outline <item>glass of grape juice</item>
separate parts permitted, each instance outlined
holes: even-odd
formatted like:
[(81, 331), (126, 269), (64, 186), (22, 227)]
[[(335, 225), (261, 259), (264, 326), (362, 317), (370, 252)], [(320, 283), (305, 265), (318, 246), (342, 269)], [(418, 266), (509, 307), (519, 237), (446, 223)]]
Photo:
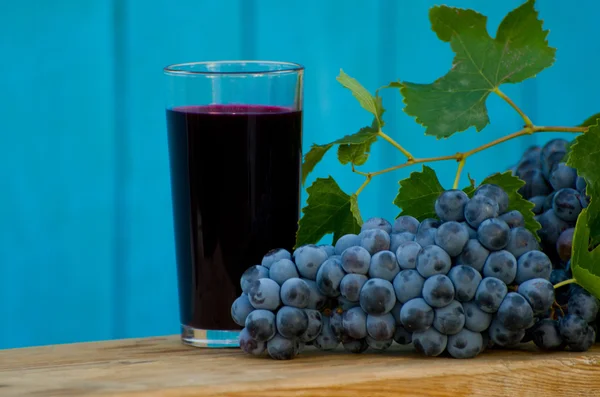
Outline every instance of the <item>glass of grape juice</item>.
[(273, 248), (293, 249), (300, 212), (300, 190), (302, 143), (303, 66), (294, 63), (262, 61), (219, 61), (180, 64), (168, 66), (163, 70), (167, 80), (167, 99), (166, 112), (178, 283), (181, 336), (183, 343), (199, 347), (237, 347), (240, 328), (231, 318), (231, 305), (241, 293), (240, 278), (248, 267), (260, 263), (263, 256)]

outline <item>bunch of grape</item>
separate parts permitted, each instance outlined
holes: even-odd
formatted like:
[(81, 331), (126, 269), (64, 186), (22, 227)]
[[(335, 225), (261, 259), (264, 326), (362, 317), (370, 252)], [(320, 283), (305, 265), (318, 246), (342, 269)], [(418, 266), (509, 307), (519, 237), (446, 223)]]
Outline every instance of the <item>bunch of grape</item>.
[[(519, 192), (536, 206), (532, 209), (536, 215), (536, 220), (543, 226), (538, 232), (543, 250), (552, 261), (553, 269), (550, 278), (551, 283), (555, 284), (572, 278), (570, 262), (575, 223), (583, 208), (587, 207), (589, 199), (586, 193), (586, 180), (577, 174), (577, 170), (566, 165), (564, 161), (568, 148), (569, 142), (562, 139), (555, 139), (547, 142), (543, 147), (533, 146), (526, 150), (516, 166), (512, 168), (512, 172), (526, 183)], [(578, 347), (587, 346), (594, 338), (599, 339), (597, 328), (600, 323), (598, 316), (600, 302), (586, 291), (577, 285), (567, 285), (556, 290), (556, 307), (548, 313), (546, 317), (533, 328), (530, 336), (539, 347), (546, 349), (561, 349), (568, 345)], [(582, 344), (587, 337), (588, 342)]]

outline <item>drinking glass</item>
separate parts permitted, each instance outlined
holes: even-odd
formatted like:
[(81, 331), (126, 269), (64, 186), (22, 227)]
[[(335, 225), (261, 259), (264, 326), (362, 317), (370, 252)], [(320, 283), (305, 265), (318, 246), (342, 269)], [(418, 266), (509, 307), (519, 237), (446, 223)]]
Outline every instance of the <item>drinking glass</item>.
[(294, 63), (262, 61), (219, 61), (178, 64), (166, 67), (164, 71), (167, 81), (167, 99), (166, 112), (178, 283), (181, 336), (183, 343), (200, 347), (239, 347), (239, 332), (243, 328), (231, 319), (231, 304), (242, 294), (240, 278), (246, 269), (261, 262), (262, 257), (273, 248), (293, 249), (300, 213), (300, 196), (302, 145), (303, 66)]

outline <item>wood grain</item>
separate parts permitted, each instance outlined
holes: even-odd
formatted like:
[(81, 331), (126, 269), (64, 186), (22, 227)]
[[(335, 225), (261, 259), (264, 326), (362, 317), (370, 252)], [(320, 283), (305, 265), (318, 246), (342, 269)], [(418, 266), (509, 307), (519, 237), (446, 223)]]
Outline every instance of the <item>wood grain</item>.
[(472, 360), (457, 360), (449, 358), (424, 358), (405, 347), (396, 347), (385, 352), (353, 355), (340, 351), (326, 353), (308, 349), (294, 360), (284, 362), (247, 356), (237, 349), (200, 349), (181, 345), (177, 336), (51, 346), (0, 351), (0, 395), (4, 397), (21, 396), (61, 396), (168, 397), (182, 396), (279, 397), (292, 396), (372, 397), (396, 395), (409, 396), (537, 396), (600, 396), (600, 345), (583, 354), (570, 352), (542, 353), (531, 346), (509, 351), (489, 351)]

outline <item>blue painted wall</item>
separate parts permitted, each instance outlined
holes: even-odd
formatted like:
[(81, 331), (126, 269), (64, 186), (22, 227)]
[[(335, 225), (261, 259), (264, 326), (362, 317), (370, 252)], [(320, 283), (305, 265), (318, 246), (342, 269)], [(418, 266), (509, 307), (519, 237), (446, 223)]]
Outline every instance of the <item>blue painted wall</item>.
[[(28, 2), (0, 1), (0, 178), (0, 348), (176, 333), (178, 329), (177, 300), (164, 114), (162, 66), (178, 62), (232, 58), (290, 60), (305, 64), (305, 151), (312, 142), (323, 143), (354, 131), (371, 120), (335, 79), (341, 67), (372, 90), (397, 78), (428, 83), (448, 70), (452, 56), (447, 44), (438, 41), (428, 25), (427, 10), (437, 1), (379, 0), (306, 0), (298, 3), (275, 0), (181, 0), (176, 3), (164, 0), (61, 0), (57, 1), (33, 0)], [(536, 79), (504, 90), (540, 124), (573, 124), (598, 111), (599, 79), (595, 79), (600, 47), (594, 16), (600, 7), (590, 0), (571, 8), (559, 0), (547, 0), (537, 5), (550, 30), (550, 44), (559, 48), (556, 65)], [(403, 114), (400, 95), (386, 91), (387, 132), (418, 156), (445, 154), (471, 148), (519, 128), (520, 120), (496, 97), (489, 102), (492, 125), (482, 133), (469, 131), (444, 142), (423, 135), (423, 129)], [(477, 179), (510, 166), (526, 146), (552, 138), (549, 134), (511, 142), (469, 159), (467, 170)], [(409, 175), (409, 169), (378, 177), (359, 198), (364, 217), (379, 216), (393, 217), (398, 211), (391, 203), (399, 180)], [(501, 18), (521, 1), (485, 2), (474, 0), (453, 0), (446, 4), (477, 9), (489, 17), (490, 32), (494, 31)], [(316, 169), (308, 182), (319, 176), (333, 175), (349, 193), (363, 182), (337, 163), (333, 152)], [(391, 146), (379, 143), (365, 169), (374, 170), (397, 164), (403, 160)], [(455, 170), (454, 164), (435, 164), (443, 184), (450, 187)]]

